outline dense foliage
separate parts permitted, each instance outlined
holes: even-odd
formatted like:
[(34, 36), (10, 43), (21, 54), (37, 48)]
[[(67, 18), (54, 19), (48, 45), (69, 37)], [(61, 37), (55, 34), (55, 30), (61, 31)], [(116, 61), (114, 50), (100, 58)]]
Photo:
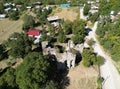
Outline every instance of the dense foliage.
[(84, 7), (83, 15), (84, 13), (84, 15), (88, 15), (89, 11), (91, 8), (90, 6), (86, 4)]
[(90, 49), (84, 49), (82, 54), (82, 58), (83, 64), (84, 66), (89, 67), (92, 65), (102, 65), (104, 63), (104, 59), (100, 56), (96, 56), (98, 55), (92, 51), (94, 50)]
[(2, 60), (4, 56), (5, 48), (6, 47), (2, 45), (4, 44), (0, 44), (0, 60)]
[(63, 25), (65, 31), (64, 31), (66, 35), (67, 35), (72, 33), (72, 24), (74, 23), (70, 22), (72, 21), (66, 20)]
[(0, 2), (0, 13), (1, 15), (4, 11), (4, 8), (3, 3)]
[(120, 19), (117, 23), (113, 24), (114, 23), (110, 23), (108, 22), (104, 24), (106, 25), (100, 24), (99, 23), (98, 28), (96, 33), (97, 33), (100, 38), (100, 41), (103, 46), (111, 55), (114, 60), (119, 61), (120, 59), (119, 60), (120, 56), (119, 53), (120, 55), (120, 49), (119, 51), (120, 47), (120, 40), (119, 42), (120, 35), (119, 30), (120, 32)]
[(31, 51), (32, 47), (32, 42), (30, 38), (29, 40), (29, 37), (27, 35), (18, 33), (15, 33), (11, 35), (7, 43), (8, 43), (8, 46), (10, 49), (8, 53), (9, 55), (15, 58), (19, 58), (22, 57), (22, 58)]
[(62, 28), (60, 26), (58, 33), (58, 37), (57, 38), (58, 42), (64, 43), (66, 41), (66, 37), (64, 32)]
[(25, 31), (29, 29), (34, 27), (35, 23), (34, 17), (30, 15), (25, 15), (23, 21), (24, 21), (23, 28), (24, 32)]
[(41, 55), (38, 53), (33, 52), (33, 53), (28, 54), (25, 58), (23, 63), (17, 68), (16, 75), (16, 81), (19, 86), (20, 89), (38, 89), (47, 81), (48, 77), (48, 73), (50, 66), (49, 62)]
[(101, 0), (100, 2), (99, 11), (101, 15), (109, 15), (110, 11), (118, 11), (119, 10), (119, 6), (120, 0), (108, 0), (110, 1)]
[(86, 25), (85, 21), (81, 20), (75, 20), (74, 22), (76, 23), (73, 23), (72, 30), (73, 34), (74, 34), (72, 38), (72, 39), (75, 44), (79, 44), (83, 42), (84, 40), (84, 38), (86, 34), (85, 25)]
[(9, 12), (8, 16), (9, 14), (9, 19), (12, 20), (18, 20), (19, 18), (19, 12), (17, 11), (13, 11)]
[(99, 16), (99, 13), (97, 12), (95, 13), (89, 17), (91, 22), (93, 23), (98, 20)]
[(17, 89), (16, 79), (15, 74), (15, 70), (11, 68), (9, 69), (7, 69), (5, 73), (1, 76), (0, 77), (0, 89)]

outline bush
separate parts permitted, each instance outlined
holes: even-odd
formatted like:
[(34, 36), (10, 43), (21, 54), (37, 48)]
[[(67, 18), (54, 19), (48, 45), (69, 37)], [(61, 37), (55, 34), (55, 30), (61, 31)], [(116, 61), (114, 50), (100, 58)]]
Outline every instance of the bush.
[(84, 15), (88, 15), (90, 8), (90, 6), (86, 4), (84, 7), (84, 12), (83, 13)]
[(95, 41), (92, 39), (91, 39), (87, 41), (87, 43), (90, 47), (91, 46), (95, 44)]
[(19, 12), (17, 11), (10, 11), (8, 15), (10, 20), (18, 20), (19, 18)]
[(100, 89), (101, 84), (104, 80), (104, 78), (102, 77), (100, 77), (97, 79), (98, 87), (97, 89)]

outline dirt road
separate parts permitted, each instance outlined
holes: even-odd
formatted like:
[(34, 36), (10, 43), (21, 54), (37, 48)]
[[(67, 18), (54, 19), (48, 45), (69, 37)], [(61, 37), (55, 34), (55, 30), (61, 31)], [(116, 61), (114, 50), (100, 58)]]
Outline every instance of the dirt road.
[(86, 18), (83, 14), (83, 8), (85, 7), (81, 7), (80, 10), (80, 18), (84, 20), (86, 20)]
[(103, 57), (104, 57), (105, 61), (105, 62), (100, 68), (101, 76), (105, 79), (103, 83), (102, 84), (102, 88), (105, 89), (120, 89), (120, 76), (118, 72), (113, 63), (113, 61), (110, 56), (106, 53), (105, 53), (103, 49), (96, 38), (96, 34), (95, 33), (97, 26), (98, 22), (95, 22), (94, 27), (93, 27), (91, 32), (90, 32), (88, 37), (87, 35), (87, 39), (89, 39), (93, 38), (96, 43), (94, 44), (93, 49), (94, 47), (94, 52)]
[[(103, 57), (104, 57), (105, 61), (105, 62), (100, 68), (101, 76), (105, 79), (103, 83), (102, 84), (102, 88), (105, 89), (120, 89), (120, 76), (118, 72), (113, 63), (113, 61), (110, 56), (106, 53), (104, 51), (99, 43), (99, 42), (96, 37), (95, 30), (96, 32), (98, 22), (95, 22), (94, 26), (93, 26), (92, 30), (86, 38), (88, 39), (92, 39), (90, 38), (95, 39), (93, 40), (97, 43), (95, 43), (93, 49), (94, 47), (94, 52), (95, 52), (99, 55)], [(85, 20), (84, 16), (83, 15), (83, 9), (84, 8), (80, 9), (80, 18)]]

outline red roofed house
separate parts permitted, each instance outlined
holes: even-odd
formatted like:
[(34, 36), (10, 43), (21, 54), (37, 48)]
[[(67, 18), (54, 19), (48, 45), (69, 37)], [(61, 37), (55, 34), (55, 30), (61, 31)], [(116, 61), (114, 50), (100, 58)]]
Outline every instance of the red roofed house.
[(40, 30), (33, 29), (29, 29), (31, 30), (27, 30), (29, 31), (25, 33), (29, 36), (35, 37), (36, 39), (34, 41), (35, 45), (37, 42), (38, 44), (40, 40), (39, 40), (41, 36)]
[(29, 36), (38, 37), (40, 34), (40, 30), (33, 29), (29, 29), (31, 30), (27, 30), (29, 31), (25, 33), (29, 35)]

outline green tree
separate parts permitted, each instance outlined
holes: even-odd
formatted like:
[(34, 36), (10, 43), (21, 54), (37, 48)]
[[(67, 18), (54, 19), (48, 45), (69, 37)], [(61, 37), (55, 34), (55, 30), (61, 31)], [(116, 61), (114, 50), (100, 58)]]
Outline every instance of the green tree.
[(1, 43), (0, 46), (0, 59), (1, 61), (4, 57), (5, 45), (4, 47)]
[(58, 85), (52, 81), (49, 81), (46, 85), (45, 89), (58, 89)]
[(19, 12), (17, 11), (13, 11), (9, 12), (9, 19), (12, 20), (18, 20), (19, 18)]
[(73, 42), (76, 44), (77, 44), (80, 43), (78, 44), (82, 43), (84, 38), (86, 34), (85, 25), (86, 25), (85, 21), (81, 20), (75, 20), (75, 23), (73, 23), (72, 30), (73, 30), (73, 34), (74, 34), (72, 38)]
[(0, 89), (17, 89), (16, 78), (15, 74), (15, 70), (11, 68), (7, 69), (7, 71), (5, 73), (4, 72), (0, 78)]
[(65, 34), (67, 35), (72, 33), (72, 22), (70, 20), (66, 20), (64, 23)]
[(66, 36), (62, 28), (60, 27), (58, 34), (57, 41), (63, 43), (66, 41)]
[(56, 33), (55, 31), (56, 31), (52, 25), (50, 23), (48, 26), (49, 32), (52, 37), (54, 37)]
[(23, 26), (23, 30), (26, 31), (29, 29), (34, 27), (35, 25), (35, 21), (33, 16), (29, 15), (25, 15), (23, 21), (24, 22)]
[(84, 7), (83, 13), (85, 16), (88, 15), (90, 8), (90, 6), (86, 4)]
[(91, 22), (93, 23), (98, 20), (99, 14), (98, 12), (94, 13), (90, 18)]
[(4, 7), (2, 2), (0, 2), (0, 14), (4, 12)]
[(84, 49), (82, 54), (82, 58), (83, 64), (84, 66), (88, 67), (96, 63), (97, 59), (95, 55), (96, 54), (94, 54), (92, 49)]
[(22, 58), (27, 54), (30, 52), (31, 52), (32, 48), (32, 42), (31, 38), (30, 40), (28, 36), (22, 33), (21, 34), (19, 33), (16, 33), (12, 34), (8, 40), (8, 44), (9, 42), (8, 46), (10, 49), (8, 53), (9, 55), (15, 58), (17, 58), (22, 57)]
[(87, 43), (89, 46), (93, 46), (95, 43), (96, 42), (92, 39), (91, 39), (87, 41)]
[(33, 52), (29, 54), (25, 57), (25, 58), (23, 62), (16, 70), (16, 81), (19, 86), (20, 89), (38, 89), (42, 87), (42, 84), (43, 86), (46, 82), (48, 78), (48, 73), (50, 66), (49, 62), (47, 61), (45, 57), (44, 57), (39, 53)]
[(75, 44), (79, 44), (83, 42), (83, 36), (79, 34), (74, 34), (76, 35), (72, 36), (72, 39)]

